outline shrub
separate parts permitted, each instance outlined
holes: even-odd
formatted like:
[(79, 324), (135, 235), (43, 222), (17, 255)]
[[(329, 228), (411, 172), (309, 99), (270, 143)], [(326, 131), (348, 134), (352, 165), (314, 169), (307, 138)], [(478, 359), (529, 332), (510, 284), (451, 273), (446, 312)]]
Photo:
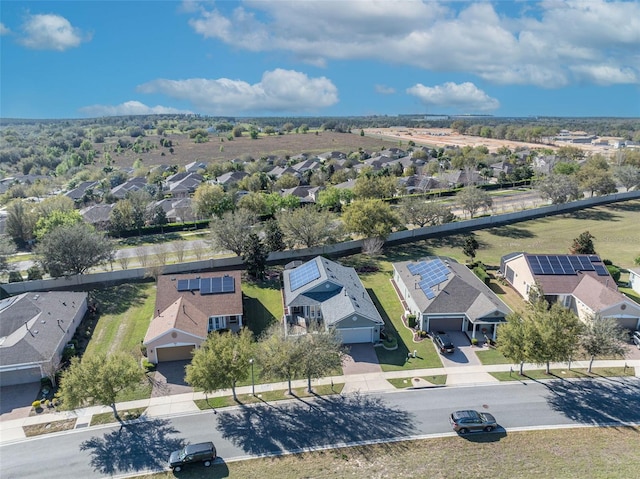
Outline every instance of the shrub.
[(149, 371), (154, 369), (155, 367), (155, 365), (145, 358), (143, 358), (142, 361), (142, 366), (145, 370), (145, 372), (149, 372)]
[(410, 328), (415, 328), (416, 324), (416, 315), (412, 314), (411, 314), (407, 316), (407, 321), (409, 329)]
[(27, 270), (28, 278), (27, 278), (29, 281), (34, 280), (39, 280), (43, 279), (43, 275), (42, 272), (39, 267), (34, 265)]
[(40, 400), (36, 400), (32, 402), (32, 407), (37, 410), (37, 409), (41, 408), (41, 402)]
[(479, 343), (478, 342), (477, 338), (472, 338), (471, 340), (471, 344), (474, 346), (475, 346)]
[(612, 265), (607, 265), (606, 267), (609, 273), (612, 277), (615, 282), (617, 283), (620, 279), (621, 273), (620, 269), (616, 266)]
[(490, 278), (483, 266), (479, 265), (473, 268), (473, 270), (474, 274), (481, 280), (486, 284), (488, 284), (490, 280)]
[(19, 271), (10, 271), (8, 281), (9, 283), (20, 282), (25, 281)]

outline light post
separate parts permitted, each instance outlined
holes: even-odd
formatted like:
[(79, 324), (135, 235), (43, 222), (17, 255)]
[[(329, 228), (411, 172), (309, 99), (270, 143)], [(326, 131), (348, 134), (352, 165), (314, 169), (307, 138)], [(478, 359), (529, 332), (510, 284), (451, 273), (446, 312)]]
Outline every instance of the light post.
[(255, 392), (254, 373), (254, 359), (252, 358), (248, 360), (251, 366), (251, 375), (252, 391), (252, 395), (255, 396)]

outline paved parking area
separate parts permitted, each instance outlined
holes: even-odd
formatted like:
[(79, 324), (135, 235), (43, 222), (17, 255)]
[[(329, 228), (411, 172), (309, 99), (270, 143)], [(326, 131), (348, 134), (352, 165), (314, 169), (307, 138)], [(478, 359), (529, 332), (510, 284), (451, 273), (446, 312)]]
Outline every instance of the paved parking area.
[(40, 387), (40, 383), (28, 383), (26, 384), (0, 387), (0, 420), (7, 420), (24, 418), (28, 417), (32, 408), (32, 403), (37, 397)]
[(463, 332), (459, 331), (447, 331), (446, 333), (451, 339), (455, 347), (455, 351), (452, 353), (445, 353), (440, 355), (444, 367), (476, 366), (481, 364), (475, 353), (475, 351), (479, 349), (478, 347), (472, 347), (467, 335)]
[(354, 344), (348, 345), (350, 349), (349, 353), (343, 363), (343, 375), (349, 375), (382, 372), (372, 343), (364, 343), (362, 344)]
[(185, 375), (185, 366), (191, 362), (188, 359), (181, 361), (173, 361), (158, 363), (152, 377), (153, 387), (151, 397), (159, 397), (193, 392), (193, 388), (186, 383), (184, 379)]

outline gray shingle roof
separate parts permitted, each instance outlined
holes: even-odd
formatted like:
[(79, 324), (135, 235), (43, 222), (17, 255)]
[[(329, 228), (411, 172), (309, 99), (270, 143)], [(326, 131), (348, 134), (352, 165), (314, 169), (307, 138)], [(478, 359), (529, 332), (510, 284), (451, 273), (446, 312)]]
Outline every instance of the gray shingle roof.
[(287, 307), (308, 305), (321, 305), (323, 318), (328, 325), (335, 324), (346, 317), (356, 314), (365, 317), (378, 324), (384, 324), (381, 317), (354, 269), (318, 256), (306, 263), (315, 262), (320, 273), (320, 277), (293, 291), (291, 290), (290, 275), (295, 269), (284, 271), (284, 291), (285, 303)]
[(0, 301), (0, 366), (4, 367), (12, 365), (46, 361), (50, 360), (59, 347), (65, 336), (66, 330), (87, 298), (87, 293), (81, 292), (43, 292), (39, 293), (25, 293)]

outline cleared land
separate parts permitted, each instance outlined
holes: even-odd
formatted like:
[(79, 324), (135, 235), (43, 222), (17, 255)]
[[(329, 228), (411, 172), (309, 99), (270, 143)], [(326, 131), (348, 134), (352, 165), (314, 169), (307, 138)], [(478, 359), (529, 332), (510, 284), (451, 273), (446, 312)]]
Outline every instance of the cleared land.
[[(637, 453), (638, 428), (584, 428), (500, 434), (477, 434), (467, 438), (451, 437), (330, 450), (326, 451), (219, 464), (210, 468), (194, 467), (179, 474), (181, 478), (189, 479), (220, 478), (275, 478), (284, 479), (321, 478), (338, 479), (359, 477), (378, 478), (454, 478), (476, 479), (551, 478), (555, 479), (572, 478), (608, 479), (636, 477), (640, 466), (640, 457)], [(166, 479), (176, 477), (171, 471), (139, 478)]]

